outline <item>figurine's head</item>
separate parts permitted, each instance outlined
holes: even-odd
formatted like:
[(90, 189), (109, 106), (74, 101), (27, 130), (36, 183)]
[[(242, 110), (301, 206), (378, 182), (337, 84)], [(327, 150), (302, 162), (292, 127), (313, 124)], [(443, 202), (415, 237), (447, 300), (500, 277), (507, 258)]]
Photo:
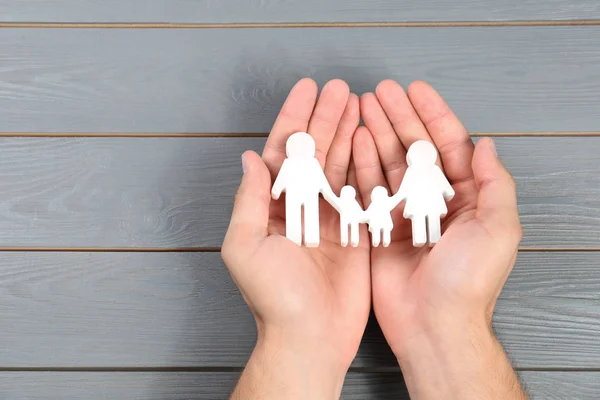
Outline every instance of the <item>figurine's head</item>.
[(372, 190), (371, 195), (371, 201), (374, 202), (378, 200), (387, 198), (388, 197), (388, 193), (386, 188), (382, 186), (377, 186)]
[(407, 160), (408, 166), (429, 166), (434, 165), (437, 159), (437, 151), (433, 144), (427, 141), (419, 140), (412, 144), (409, 148), (407, 154)]
[(315, 154), (316, 145), (314, 140), (308, 133), (302, 132), (298, 132), (293, 134), (287, 139), (286, 146), (286, 154), (288, 158), (314, 158)]
[(348, 186), (344, 186), (341, 190), (340, 197), (345, 198), (353, 198), (353, 200), (356, 196), (356, 191), (354, 188), (354, 187), (347, 185)]

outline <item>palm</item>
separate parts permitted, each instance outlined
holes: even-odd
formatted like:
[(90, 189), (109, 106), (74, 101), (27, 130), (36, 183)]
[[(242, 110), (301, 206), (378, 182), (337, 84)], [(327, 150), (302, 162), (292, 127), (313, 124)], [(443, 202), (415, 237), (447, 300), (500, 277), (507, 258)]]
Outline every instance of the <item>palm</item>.
[[(253, 260), (260, 260), (260, 282), (254, 286), (268, 289), (276, 298), (271, 298), (259, 305), (253, 305), (249, 295), (247, 300), (264, 319), (275, 321), (285, 321), (288, 328), (294, 326), (301, 332), (331, 332), (331, 337), (320, 338), (328, 341), (351, 361), (355, 354), (365, 327), (370, 307), (370, 284), (369, 259), (370, 249), (367, 242), (366, 229), (361, 232), (362, 246), (358, 248), (341, 248), (339, 214), (322, 198), (319, 205), (320, 223), (320, 245), (315, 248), (300, 247), (285, 238), (285, 192), (279, 200), (271, 201), (267, 236), (252, 256)], [(338, 194), (342, 186), (353, 181), (348, 175), (353, 135), (359, 121), (359, 106), (357, 97), (350, 94), (347, 85), (340, 81), (333, 81), (325, 86), (315, 107), (317, 91), (316, 85), (311, 80), (303, 80), (297, 84), (288, 97), (268, 139), (262, 157), (274, 181), (285, 158), (285, 143), (290, 134), (297, 132), (308, 132), (316, 142), (316, 155), (334, 192)]]
[(279, 299), (285, 299), (285, 307), (281, 306), (281, 300), (263, 306), (273, 308), (271, 315), (275, 315), (275, 319), (281, 321), (294, 322), (306, 329), (306, 321), (311, 321), (314, 329), (349, 333), (336, 343), (351, 360), (360, 341), (370, 306), (368, 299), (370, 292), (370, 283), (368, 278), (369, 250), (366, 228), (361, 231), (361, 246), (357, 248), (340, 248), (339, 215), (328, 203), (321, 199), (320, 204), (320, 220), (321, 242), (318, 248), (300, 247), (285, 238), (284, 197), (271, 205), (269, 228), (269, 236), (254, 257), (269, 261), (263, 268), (265, 276), (269, 276), (270, 284), (276, 291)]
[(367, 200), (374, 186), (383, 186), (394, 192), (401, 185), (406, 169), (406, 149), (417, 140), (426, 140), (434, 143), (440, 151), (441, 163), (456, 193), (455, 197), (448, 205), (448, 214), (442, 221), (443, 237), (434, 247), (413, 248), (411, 221), (403, 218), (403, 208), (399, 207), (393, 211), (394, 230), (392, 234), (392, 242), (388, 248), (376, 248), (372, 250), (371, 258), (374, 311), (392, 350), (408, 337), (421, 334), (418, 330), (428, 325), (420, 320), (431, 311), (439, 310), (463, 297), (466, 284), (477, 271), (466, 270), (463, 266), (469, 264), (469, 258), (485, 256), (493, 242), (477, 214), (479, 190), (475, 182), (472, 166), (474, 147), (465, 129), (438, 94), (428, 85), (421, 82), (411, 85), (407, 94), (396, 82), (384, 81), (377, 87), (377, 94), (365, 94), (361, 99), (361, 111), (366, 127), (356, 133), (353, 156), (358, 173), (358, 181), (362, 198)]
[(469, 198), (462, 193), (459, 185), (454, 185), (456, 196), (448, 205), (449, 213), (442, 222), (442, 228), (445, 232), (441, 240), (433, 247), (413, 247), (411, 221), (402, 217), (403, 206), (393, 211), (394, 234), (389, 248), (374, 248), (371, 257), (373, 288), (373, 299), (374, 307), (383, 330), (390, 330), (394, 327), (406, 327), (407, 334), (389, 338), (393, 347), (393, 340), (403, 340), (406, 335), (418, 334), (421, 332), (410, 332), (412, 327), (425, 325), (418, 320), (423, 314), (423, 308), (441, 308), (449, 296), (459, 295), (460, 283), (464, 277), (461, 270), (456, 268), (457, 260), (468, 254), (474, 254), (478, 244), (472, 240), (464, 240), (480, 237), (484, 233), (479, 222), (475, 217), (476, 198)]

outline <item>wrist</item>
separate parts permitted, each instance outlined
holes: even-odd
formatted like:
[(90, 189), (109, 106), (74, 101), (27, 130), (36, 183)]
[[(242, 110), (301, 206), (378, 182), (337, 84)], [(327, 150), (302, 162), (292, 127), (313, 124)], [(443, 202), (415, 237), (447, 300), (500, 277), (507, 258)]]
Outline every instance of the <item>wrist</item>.
[(282, 331), (276, 328), (268, 328), (259, 333), (256, 348), (268, 355), (277, 358), (281, 365), (293, 366), (297, 373), (305, 375), (320, 387), (339, 387), (340, 394), (345, 376), (350, 365), (344, 361), (334, 348), (330, 346), (324, 338), (304, 336)]
[(451, 325), (441, 326), (427, 330), (407, 341), (406, 345), (396, 355), (412, 398), (427, 399), (447, 398), (451, 399), (508, 398), (523, 399), (519, 383), (503, 350), (488, 324), (483, 321), (479, 322), (470, 321)]
[[(303, 338), (288, 334), (275, 329), (259, 330), (257, 343), (244, 373), (253, 386), (259, 391), (263, 390), (263, 394), (254, 396), (247, 394), (244, 398), (278, 399), (282, 398), (291, 399), (336, 399), (340, 397), (345, 376), (349, 366), (344, 364), (324, 343), (313, 342), (312, 339)], [(243, 375), (240, 384), (245, 379)]]
[(482, 351), (497, 341), (490, 324), (482, 318), (474, 318), (466, 316), (447, 315), (429, 319), (424, 322), (415, 324), (407, 331), (403, 332), (401, 345), (398, 349), (394, 349), (394, 353), (399, 363), (418, 363), (424, 361), (421, 356), (427, 349), (440, 357), (453, 357), (454, 353), (463, 354)]

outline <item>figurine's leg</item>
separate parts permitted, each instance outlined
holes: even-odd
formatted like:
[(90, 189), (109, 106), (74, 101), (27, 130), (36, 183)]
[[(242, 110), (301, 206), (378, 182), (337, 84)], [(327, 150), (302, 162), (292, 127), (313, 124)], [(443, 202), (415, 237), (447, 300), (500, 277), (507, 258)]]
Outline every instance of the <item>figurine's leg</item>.
[(350, 230), (351, 243), (352, 247), (358, 247), (360, 238), (359, 226), (359, 222), (352, 222), (350, 226), (351, 232)]
[(432, 246), (440, 240), (441, 234), (441, 229), (440, 216), (436, 215), (429, 215), (427, 218), (428, 229), (429, 241), (429, 245)]
[(348, 243), (348, 235), (349, 225), (348, 221), (345, 220), (345, 218), (340, 218), (340, 234), (341, 244), (343, 247), (347, 247)]
[(421, 247), (425, 245), (427, 241), (427, 236), (425, 220), (425, 216), (420, 215), (416, 215), (411, 218), (412, 224), (413, 246), (416, 247)]
[(301, 204), (297, 203), (287, 203), (287, 201), (285, 205), (286, 223), (286, 237), (295, 243), (300, 246), (302, 245), (302, 233), (301, 214), (302, 208)]
[(390, 245), (391, 241), (391, 230), (385, 229), (383, 231), (383, 243), (382, 241), (383, 247), (387, 247)]
[(380, 243), (381, 239), (381, 229), (375, 229), (371, 232), (372, 238), (372, 246), (374, 247), (378, 247)]
[(320, 240), (319, 215), (319, 198), (317, 197), (313, 200), (306, 201), (304, 207), (304, 230), (304, 240), (306, 247), (318, 247)]

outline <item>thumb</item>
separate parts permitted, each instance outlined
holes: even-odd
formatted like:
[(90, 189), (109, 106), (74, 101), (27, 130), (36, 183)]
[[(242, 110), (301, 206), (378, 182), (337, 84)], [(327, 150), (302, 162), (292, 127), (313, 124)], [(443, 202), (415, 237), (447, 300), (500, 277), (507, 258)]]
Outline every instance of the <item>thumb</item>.
[(505, 230), (521, 239), (521, 229), (518, 212), (515, 181), (511, 175), (506, 169), (497, 155), (494, 143), (491, 138), (485, 138), (478, 141), (473, 156), (472, 165), (475, 181), (479, 191), (477, 206), (477, 217), (493, 230)]
[(230, 224), (223, 245), (223, 256), (234, 255), (243, 257), (247, 254), (251, 254), (260, 244), (267, 235), (271, 194), (271, 179), (269, 171), (263, 161), (258, 154), (252, 151), (247, 151), (242, 156), (242, 165), (244, 172), (241, 183), (236, 195)]

